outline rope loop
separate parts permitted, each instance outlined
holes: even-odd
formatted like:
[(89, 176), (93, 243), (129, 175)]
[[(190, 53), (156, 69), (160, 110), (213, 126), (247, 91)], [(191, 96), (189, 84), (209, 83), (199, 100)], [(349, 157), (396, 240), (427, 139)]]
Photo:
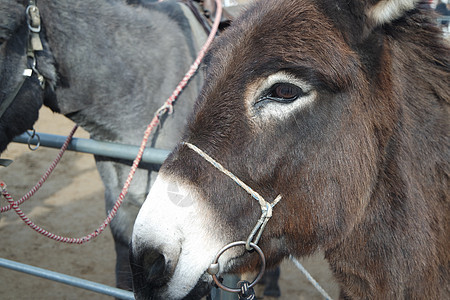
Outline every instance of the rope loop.
[(166, 103), (163, 105), (156, 111), (155, 116), (155, 117), (159, 119), (166, 113), (168, 113), (170, 116), (173, 112), (173, 104), (171, 103)]
[[(250, 251), (254, 248), (250, 245), (252, 243), (257, 244), (267, 223), (270, 219), (272, 214), (272, 209), (271, 205), (267, 203), (266, 207), (262, 209), (262, 213), (260, 218), (251, 232), (246, 241), (246, 250)], [(270, 211), (270, 215), (269, 217), (269, 213)]]
[(238, 293), (239, 299), (240, 300), (254, 300), (256, 299), (255, 292), (253, 288), (248, 285), (250, 284), (248, 281), (244, 280), (238, 282), (238, 287), (240, 288), (240, 292)]

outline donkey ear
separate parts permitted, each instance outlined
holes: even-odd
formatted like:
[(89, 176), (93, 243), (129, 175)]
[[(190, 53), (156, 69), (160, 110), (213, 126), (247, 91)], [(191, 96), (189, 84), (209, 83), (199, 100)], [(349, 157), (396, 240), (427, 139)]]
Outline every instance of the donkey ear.
[[(322, 7), (326, 12), (336, 23), (350, 43), (359, 43), (367, 38), (375, 28), (394, 21), (406, 15), (407, 12), (415, 8), (417, 3), (422, 0), (335, 0), (336, 4), (331, 6), (329, 5), (323, 5)], [(320, 3), (330, 4), (328, 0), (324, 0)]]
[(375, 26), (381, 25), (393, 21), (402, 16), (405, 12), (414, 8), (416, 4), (420, 0), (381, 0), (371, 6), (367, 9), (366, 14), (368, 18), (369, 24), (367, 24), (369, 28)]

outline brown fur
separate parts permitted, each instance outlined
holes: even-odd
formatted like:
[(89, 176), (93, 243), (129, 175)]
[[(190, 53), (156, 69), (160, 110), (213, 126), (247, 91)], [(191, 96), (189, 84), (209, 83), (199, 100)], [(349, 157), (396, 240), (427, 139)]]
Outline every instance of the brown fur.
[[(449, 50), (427, 12), (416, 9), (404, 12), (402, 17), (377, 26), (366, 15), (375, 1), (278, 0), (274, 1), (259, 1), (231, 26), (213, 47), (208, 58), (207, 79), (185, 138), (216, 158), (245, 182), (269, 199), (281, 192), (283, 199), (276, 208), (260, 243), (270, 263), (277, 263), (289, 253), (300, 256), (323, 250), (342, 288), (341, 299), (449, 299), (450, 256), (448, 183), (449, 165)], [(181, 147), (164, 165), (164, 172), (175, 173), (196, 185), (213, 208), (217, 210), (235, 235), (236, 240), (243, 239), (251, 229), (259, 213), (246, 193), (228, 179), (216, 175), (217, 171), (185, 147)], [(284, 70), (312, 84), (319, 94), (313, 106), (295, 112), (282, 122), (257, 125), (246, 114), (244, 95), (250, 84), (280, 70)], [(256, 261), (247, 262), (237, 269), (241, 271), (256, 267)]]

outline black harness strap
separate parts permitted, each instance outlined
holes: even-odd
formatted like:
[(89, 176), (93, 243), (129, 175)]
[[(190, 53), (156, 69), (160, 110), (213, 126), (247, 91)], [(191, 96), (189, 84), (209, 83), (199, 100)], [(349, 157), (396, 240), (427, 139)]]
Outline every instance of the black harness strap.
[(194, 4), (192, 0), (180, 0), (180, 2), (185, 4), (191, 11), (194, 15), (197, 20), (203, 28), (206, 34), (209, 35), (209, 34), (211, 30), (211, 26), (209, 22), (205, 19), (204, 15), (200, 13), (199, 8), (196, 4)]
[(29, 76), (25, 75), (25, 73), (24, 71), (23, 79), (16, 88), (0, 105), (0, 118), (1, 118), (7, 109), (12, 103), (16, 97), (23, 85), (25, 81)]
[(33, 72), (36, 73), (42, 89), (45, 85), (45, 80), (43, 76), (37, 71), (36, 66), (35, 51), (42, 51), (43, 49), (41, 41), (39, 35), (40, 29), (40, 16), (39, 11), (36, 5), (36, 1), (30, 0), (27, 9), (26, 7), (27, 22), (29, 30), (28, 33), (27, 56), (32, 59), (32, 64), (31, 68), (25, 69), (23, 73), (23, 78), (12, 93), (0, 104), (0, 119), (5, 112), (12, 103), (17, 96), (27, 78), (32, 76)]
[[(207, 0), (180, 0), (180, 2), (185, 4), (192, 12), (197, 20), (201, 25), (205, 31), (207, 35), (209, 35), (214, 19), (216, 7), (215, 1)], [(233, 20), (233, 16), (229, 13), (228, 13), (225, 8), (223, 10), (221, 22), (218, 29), (222, 30), (228, 26), (231, 22)]]

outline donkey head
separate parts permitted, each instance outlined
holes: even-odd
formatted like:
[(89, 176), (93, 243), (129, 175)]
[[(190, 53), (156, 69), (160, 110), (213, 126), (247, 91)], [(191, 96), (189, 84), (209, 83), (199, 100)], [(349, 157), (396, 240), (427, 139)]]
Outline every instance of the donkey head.
[[(328, 249), (337, 245), (358, 223), (363, 216), (377, 176), (378, 153), (386, 144), (391, 129), (394, 125), (395, 104), (385, 101), (391, 91), (387, 82), (389, 63), (386, 58), (379, 26), (395, 20), (414, 7), (413, 1), (341, 1), (299, 0), (263, 1), (257, 2), (216, 41), (207, 58), (206, 81), (183, 141), (197, 146), (270, 202), (281, 193), (282, 199), (273, 209), (273, 215), (266, 227), (259, 243), (270, 264), (275, 264), (288, 255), (308, 255), (319, 249)], [(261, 214), (260, 206), (247, 192), (182, 142), (166, 161), (135, 223), (132, 243), (131, 262), (134, 273), (135, 293), (138, 299), (195, 298), (202, 294), (211, 278), (205, 273), (219, 250), (230, 242), (246, 240)], [(243, 247), (228, 250), (219, 258), (220, 272), (243, 272), (258, 269), (258, 256), (249, 254)]]
[[(0, 105), (0, 153), (5, 150), (8, 143), (17, 135), (32, 127), (38, 117), (38, 112), (44, 100), (51, 104), (51, 93), (56, 83), (56, 73), (51, 55), (49, 53), (48, 45), (39, 37), (43, 48), (31, 49), (31, 30), (28, 25), (30, 21), (30, 10), (15, 0), (3, 1), (0, 13)], [(35, 36), (43, 36), (43, 33), (35, 33)], [(45, 79), (45, 86), (41, 84)]]

